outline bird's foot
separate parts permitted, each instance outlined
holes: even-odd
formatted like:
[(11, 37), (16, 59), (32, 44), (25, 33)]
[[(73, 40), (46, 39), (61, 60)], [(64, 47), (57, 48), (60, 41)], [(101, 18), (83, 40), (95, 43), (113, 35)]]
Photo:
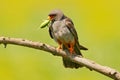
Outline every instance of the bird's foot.
[(74, 49), (73, 48), (69, 48), (69, 51), (71, 55), (74, 53)]
[(60, 51), (62, 49), (62, 45), (60, 45), (57, 47), (57, 51)]

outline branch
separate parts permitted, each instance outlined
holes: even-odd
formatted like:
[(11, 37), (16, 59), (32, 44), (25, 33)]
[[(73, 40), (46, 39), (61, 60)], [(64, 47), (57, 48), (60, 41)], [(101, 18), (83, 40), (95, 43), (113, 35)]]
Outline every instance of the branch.
[(66, 54), (65, 51), (59, 50), (59, 52), (56, 48), (46, 44), (38, 42), (34, 42), (32, 41), (19, 38), (2, 37), (0, 37), (0, 44), (4, 44), (6, 48), (7, 44), (12, 44), (22, 46), (28, 47), (36, 49), (41, 50), (48, 52), (49, 52), (54, 55), (58, 56), (62, 56), (63, 57), (68, 58), (72, 61), (81, 65), (83, 65), (91, 70), (93, 70), (105, 75), (115, 80), (120, 80), (120, 73), (114, 69), (111, 68), (106, 66), (103, 66), (99, 64), (94, 62), (94, 61), (84, 58), (82, 58), (76, 55), (76, 56)]

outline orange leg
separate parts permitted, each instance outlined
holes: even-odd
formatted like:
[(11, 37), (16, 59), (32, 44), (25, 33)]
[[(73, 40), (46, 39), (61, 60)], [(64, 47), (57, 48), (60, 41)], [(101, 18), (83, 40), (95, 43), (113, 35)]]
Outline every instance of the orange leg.
[(67, 49), (68, 47), (69, 52), (71, 53), (69, 54), (74, 54), (74, 50), (75, 40), (73, 41), (68, 43), (64, 43), (64, 44), (66, 47)]
[(70, 43), (69, 46), (69, 51), (72, 55), (74, 51), (74, 44)]

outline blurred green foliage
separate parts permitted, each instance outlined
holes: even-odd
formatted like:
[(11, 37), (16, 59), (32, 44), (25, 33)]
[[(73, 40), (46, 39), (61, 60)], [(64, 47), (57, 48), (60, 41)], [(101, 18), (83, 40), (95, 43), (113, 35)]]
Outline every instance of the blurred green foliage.
[[(16, 37), (21, 38), (27, 39), (35, 41), (39, 41), (45, 43), (55, 46), (57, 46), (57, 44), (49, 37), (48, 30), (47, 28), (43, 29), (37, 30), (38, 27), (42, 21), (42, 20), (46, 19), (49, 12), (53, 9), (61, 9), (66, 15), (72, 19), (75, 25), (76, 29), (78, 33), (80, 43), (85, 46), (90, 50), (86, 51), (82, 51), (83, 55), (87, 58), (91, 59), (103, 65), (109, 66), (114, 68), (120, 71), (120, 53), (119, 55), (120, 49), (120, 1), (118, 0), (58, 0), (5, 0), (1, 0), (0, 3), (0, 36)], [(61, 58), (59, 57), (55, 57), (48, 53), (41, 51), (27, 48), (13, 45), (8, 45), (7, 48), (3, 48), (3, 45), (0, 45), (0, 80), (111, 80), (111, 79), (93, 71), (89, 71), (89, 70), (85, 68), (79, 69), (67, 69), (63, 67)]]

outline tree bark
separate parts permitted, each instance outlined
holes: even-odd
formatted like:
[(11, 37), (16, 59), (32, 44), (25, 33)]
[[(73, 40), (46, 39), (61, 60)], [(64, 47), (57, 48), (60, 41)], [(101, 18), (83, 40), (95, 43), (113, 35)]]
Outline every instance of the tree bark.
[(23, 46), (36, 49), (42, 50), (50, 53), (54, 55), (63, 57), (68, 58), (72, 61), (78, 64), (85, 66), (85, 67), (91, 69), (89, 70), (93, 70), (105, 75), (115, 80), (120, 80), (120, 72), (119, 72), (116, 70), (106, 66), (103, 66), (91, 60), (81, 57), (77, 55), (70, 55), (65, 52), (66, 51), (61, 50), (57, 50), (56, 48), (46, 44), (38, 42), (34, 42), (29, 40), (27, 40), (20, 38), (16, 38), (4, 37), (0, 37), (0, 44), (4, 44), (5, 48), (7, 45), (7, 44), (11, 44), (16, 45)]

